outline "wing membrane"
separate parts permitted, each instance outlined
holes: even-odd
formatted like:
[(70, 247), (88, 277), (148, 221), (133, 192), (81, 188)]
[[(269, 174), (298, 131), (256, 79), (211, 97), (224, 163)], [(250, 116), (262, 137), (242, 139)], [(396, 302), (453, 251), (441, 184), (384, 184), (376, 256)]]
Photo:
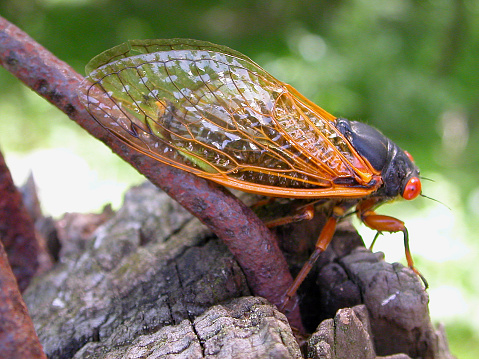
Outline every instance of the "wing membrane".
[(305, 99), (289, 86), (277, 80), (248, 58), (233, 50), (208, 43), (189, 40), (150, 40), (120, 45), (96, 57), (87, 65), (88, 77), (81, 90), (81, 98), (88, 110), (99, 123), (137, 150), (161, 161), (220, 183), (248, 191), (273, 195), (295, 197), (318, 197), (338, 193), (338, 177), (357, 185), (358, 189), (350, 191), (352, 197), (373, 191), (367, 185), (374, 174), (333, 126), (334, 117)]

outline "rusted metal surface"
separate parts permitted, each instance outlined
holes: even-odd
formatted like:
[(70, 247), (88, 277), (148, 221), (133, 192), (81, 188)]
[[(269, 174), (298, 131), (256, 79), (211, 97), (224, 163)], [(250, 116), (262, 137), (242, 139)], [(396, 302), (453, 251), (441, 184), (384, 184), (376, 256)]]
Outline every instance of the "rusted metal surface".
[(0, 239), (8, 256), (9, 261), (21, 292), (25, 289), (38, 268), (39, 246), (35, 234), (34, 223), (23, 204), (22, 198), (20, 193), (15, 186), (5, 161), (0, 151)]
[(6, 252), (0, 242), (0, 344), (0, 354), (1, 358), (18, 359), (30, 358), (34, 359), (41, 358), (46, 358), (34, 329), (33, 324), (21, 295), (18, 289), (17, 282), (9, 265)]
[[(54, 56), (15, 26), (0, 17), (0, 63), (28, 86), (64, 112), (92, 135), (102, 141), (116, 153), (201, 220), (225, 242), (238, 261), (247, 276), (249, 285), (254, 293), (264, 297), (276, 305), (280, 305), (285, 292), (292, 282), (292, 277), (288, 270), (286, 262), (272, 234), (249, 208), (223, 189), (207, 181), (185, 172), (165, 165), (133, 151), (111, 135), (94, 121), (79, 102), (76, 91), (83, 78), (69, 66)], [(299, 314), (299, 309), (297, 308), (286, 314), (292, 326), (301, 330), (302, 326)]]

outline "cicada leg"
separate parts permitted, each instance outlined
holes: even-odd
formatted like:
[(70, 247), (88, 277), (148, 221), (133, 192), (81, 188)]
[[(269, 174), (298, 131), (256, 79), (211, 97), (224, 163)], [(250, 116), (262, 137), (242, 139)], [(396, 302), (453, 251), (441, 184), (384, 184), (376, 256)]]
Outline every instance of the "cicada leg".
[(373, 244), (381, 232), (403, 232), (404, 236), (404, 244), (406, 260), (409, 268), (421, 278), (426, 289), (428, 288), (428, 283), (424, 276), (416, 269), (414, 263), (409, 246), (409, 237), (407, 229), (404, 224), (404, 222), (394, 217), (378, 214), (371, 209), (372, 202), (364, 201), (357, 206), (357, 212), (359, 217), (364, 224), (370, 228), (378, 231), (373, 241)]
[(264, 199), (262, 199), (260, 200), (255, 202), (254, 204), (250, 205), (250, 208), (254, 210), (254, 209), (265, 206), (274, 202), (277, 199), (274, 197), (268, 197)]
[(305, 206), (292, 215), (279, 218), (268, 221), (264, 224), (269, 228), (271, 228), (305, 220), (309, 220), (313, 219), (315, 210), (314, 209), (314, 204), (309, 205)]
[(369, 251), (372, 251), (375, 244), (378, 238), (382, 233), (381, 231), (377, 231), (375, 236), (369, 247)]
[(335, 206), (330, 217), (329, 217), (320, 233), (313, 252), (305, 263), (289, 288), (285, 294), (285, 298), (280, 310), (284, 310), (291, 299), (296, 293), (299, 287), (311, 270), (314, 264), (317, 260), (320, 254), (325, 251), (332, 239), (335, 232), (337, 223), (340, 218), (344, 216), (345, 210), (343, 207)]

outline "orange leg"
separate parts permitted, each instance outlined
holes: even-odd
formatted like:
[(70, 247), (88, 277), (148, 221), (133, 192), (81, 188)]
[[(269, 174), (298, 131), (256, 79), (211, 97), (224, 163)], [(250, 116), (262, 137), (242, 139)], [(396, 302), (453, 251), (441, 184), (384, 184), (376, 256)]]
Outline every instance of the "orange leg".
[(321, 232), (317, 241), (313, 252), (302, 268), (285, 294), (285, 298), (280, 310), (283, 311), (291, 299), (296, 293), (299, 287), (309, 273), (321, 253), (324, 252), (331, 241), (335, 232), (338, 219), (344, 215), (344, 209), (340, 207), (334, 207), (332, 216), (328, 219)]
[(260, 207), (265, 206), (269, 204), (274, 202), (277, 199), (274, 197), (268, 197), (268, 198), (257, 201), (257, 202), (250, 206), (251, 209), (255, 209)]
[[(409, 244), (409, 238), (407, 228), (405, 227), (404, 222), (396, 218), (384, 215), (380, 215), (369, 209), (361, 211), (359, 208), (359, 215), (361, 220), (370, 228), (378, 231), (379, 233), (384, 231), (389, 232), (403, 232), (404, 236), (404, 240), (405, 254), (408, 266), (420, 277), (423, 282), (426, 289), (428, 288), (428, 283), (424, 276), (415, 268), (413, 259), (410, 251)], [(371, 246), (371, 248), (377, 238), (378, 234), (375, 237)]]
[(272, 220), (265, 223), (268, 228), (271, 228), (291, 223), (306, 220), (311, 220), (314, 216), (314, 207), (312, 204), (301, 208), (301, 210), (296, 213), (296, 214)]

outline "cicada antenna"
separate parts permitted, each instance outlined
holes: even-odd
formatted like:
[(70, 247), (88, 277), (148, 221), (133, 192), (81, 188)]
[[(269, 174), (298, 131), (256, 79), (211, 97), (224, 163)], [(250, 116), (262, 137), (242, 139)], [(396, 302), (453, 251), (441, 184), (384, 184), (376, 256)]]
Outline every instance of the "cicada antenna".
[(425, 180), (433, 182), (434, 182), (436, 181), (432, 179), (427, 177), (420, 176), (421, 181), (422, 180)]
[(452, 209), (444, 203), (436, 199), (425, 195), (421, 193), (420, 196), (427, 199), (431, 200), (440, 204), (444, 206), (451, 211), (452, 211)]
[[(421, 193), (420, 196), (438, 203), (444, 206), (451, 211), (452, 211), (452, 209), (444, 203), (434, 198), (428, 196)], [(427, 177), (420, 176), (421, 181), (422, 180), (426, 180), (431, 182), (435, 182), (436, 181), (432, 179)]]

